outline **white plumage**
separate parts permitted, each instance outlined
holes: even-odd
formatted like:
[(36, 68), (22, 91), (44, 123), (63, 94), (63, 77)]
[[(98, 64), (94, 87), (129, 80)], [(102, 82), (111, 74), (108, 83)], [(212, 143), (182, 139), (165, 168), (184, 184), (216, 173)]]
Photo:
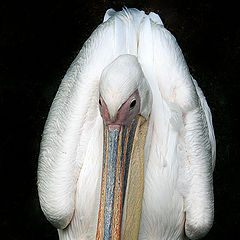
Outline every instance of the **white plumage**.
[[(182, 53), (175, 39), (169, 31), (165, 29), (161, 20), (157, 14), (153, 13), (147, 15), (142, 11), (135, 9), (125, 9), (119, 13), (111, 9), (106, 12), (103, 23), (97, 28), (86, 42), (64, 77), (51, 107), (44, 131), (39, 159), (38, 178), (38, 185), (41, 207), (48, 220), (58, 229), (60, 239), (65, 240), (87, 240), (96, 238), (97, 225), (101, 183), (103, 147), (103, 126), (98, 104), (99, 94), (99, 83), (103, 70), (120, 55), (128, 54), (136, 56), (139, 63), (152, 92), (152, 104), (144, 103), (150, 111), (150, 118), (144, 152), (144, 188), (139, 235), (138, 240), (163, 239), (184, 239), (185, 234), (190, 239), (200, 238), (206, 234), (212, 226), (213, 220), (214, 208), (212, 175), (215, 162), (216, 148), (210, 110), (203, 94), (196, 81), (192, 78)], [(130, 90), (123, 87), (119, 95), (128, 97)], [(139, 88), (139, 95), (143, 94), (145, 87)], [(123, 70), (116, 67), (116, 74)], [(107, 86), (102, 87), (106, 90)]]

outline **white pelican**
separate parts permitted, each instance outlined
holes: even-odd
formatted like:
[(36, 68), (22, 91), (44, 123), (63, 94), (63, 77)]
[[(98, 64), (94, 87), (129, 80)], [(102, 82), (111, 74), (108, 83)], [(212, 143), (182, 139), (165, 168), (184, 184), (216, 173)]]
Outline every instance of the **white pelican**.
[(205, 236), (213, 224), (214, 206), (212, 177), (215, 161), (215, 140), (210, 110), (203, 94), (196, 81), (192, 78), (182, 53), (175, 39), (169, 31), (165, 29), (159, 16), (154, 13), (147, 14), (136, 9), (125, 9), (119, 12), (109, 9), (106, 13), (103, 22), (88, 39), (63, 79), (50, 110), (43, 134), (39, 159), (38, 176), (38, 188), (41, 207), (48, 220), (57, 228), (60, 240), (85, 240), (97, 239), (104, 240), (117, 239), (132, 240), (155, 239), (170, 240), (190, 238), (197, 239)]

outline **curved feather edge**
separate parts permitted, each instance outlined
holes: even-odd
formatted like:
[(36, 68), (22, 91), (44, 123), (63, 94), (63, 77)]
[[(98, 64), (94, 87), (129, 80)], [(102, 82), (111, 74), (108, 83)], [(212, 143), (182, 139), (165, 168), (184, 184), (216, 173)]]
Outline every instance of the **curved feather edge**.
[(201, 103), (202, 108), (205, 114), (206, 119), (208, 128), (209, 138), (211, 144), (212, 156), (212, 169), (213, 171), (215, 167), (216, 157), (216, 143), (214, 131), (212, 120), (212, 115), (210, 109), (208, 105), (205, 97), (201, 89), (198, 85), (197, 82), (193, 77), (192, 79), (194, 84), (198, 95)]
[[(166, 103), (168, 103), (172, 112), (171, 102), (177, 105), (181, 108), (184, 128), (182, 144), (184, 149), (182, 154), (184, 163), (181, 163), (183, 167), (183, 172), (187, 189), (183, 194), (185, 201), (184, 207), (186, 212), (185, 234), (191, 239), (197, 239), (202, 237), (207, 234), (211, 227), (213, 222), (214, 210), (213, 187), (213, 181), (212, 176), (215, 159), (215, 142), (211, 119), (211, 114), (202, 92), (195, 82), (193, 81), (181, 50), (171, 33), (160, 25), (151, 23), (152, 37), (146, 36), (146, 38), (152, 40), (153, 55), (149, 57), (150, 61), (155, 67), (153, 70), (155, 73), (160, 95)], [(176, 123), (170, 118), (169, 124), (176, 127)], [(158, 93), (155, 89), (155, 100)], [(149, 50), (146, 50), (146, 55), (149, 55)]]
[[(75, 196), (77, 189), (77, 183), (83, 163), (85, 149), (87, 149), (88, 141), (91, 134), (91, 129), (101, 120), (98, 108), (98, 85), (102, 69), (112, 61), (113, 56), (105, 51), (106, 46), (112, 47), (113, 44), (109, 37), (113, 35), (114, 26), (114, 21), (107, 21), (96, 29), (91, 36), (86, 42), (64, 77), (52, 105), (45, 125), (40, 148), (38, 171), (38, 188), (41, 207), (48, 220), (57, 228), (62, 229), (66, 227), (70, 222), (74, 214), (75, 208)], [(101, 59), (95, 57), (101, 55)]]

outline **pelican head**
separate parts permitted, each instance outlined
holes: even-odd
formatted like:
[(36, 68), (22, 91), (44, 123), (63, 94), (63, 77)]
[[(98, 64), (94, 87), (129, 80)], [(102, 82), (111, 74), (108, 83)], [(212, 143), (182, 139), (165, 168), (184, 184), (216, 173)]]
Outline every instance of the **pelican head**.
[(99, 106), (101, 115), (103, 119), (104, 129), (103, 163), (102, 172), (101, 193), (98, 220), (97, 239), (120, 239), (121, 234), (123, 239), (137, 239), (139, 228), (142, 201), (144, 177), (143, 173), (144, 153), (143, 152), (149, 116), (151, 111), (152, 103), (152, 94), (139, 63), (136, 57), (132, 55), (121, 55), (104, 69), (101, 76), (99, 88)]

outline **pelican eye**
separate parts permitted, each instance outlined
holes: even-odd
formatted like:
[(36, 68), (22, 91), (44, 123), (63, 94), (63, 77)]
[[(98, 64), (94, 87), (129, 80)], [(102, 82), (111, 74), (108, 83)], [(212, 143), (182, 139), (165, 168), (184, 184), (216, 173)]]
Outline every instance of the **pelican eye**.
[(99, 105), (102, 106), (101, 100), (99, 98)]
[(136, 101), (137, 100), (133, 99), (130, 104), (130, 110), (131, 110), (135, 107), (136, 103)]

